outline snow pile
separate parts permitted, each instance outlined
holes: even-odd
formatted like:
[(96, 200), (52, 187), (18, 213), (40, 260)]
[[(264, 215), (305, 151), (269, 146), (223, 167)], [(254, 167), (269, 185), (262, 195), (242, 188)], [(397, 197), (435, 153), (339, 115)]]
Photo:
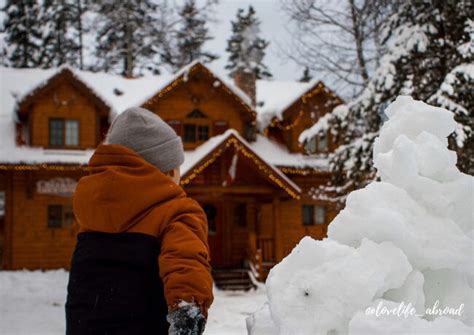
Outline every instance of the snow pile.
[(329, 226), (327, 239), (318, 242), (306, 236), (283, 261), (273, 268), (267, 280), (268, 303), (246, 320), (250, 334), (398, 334), (441, 333), (471, 334), (474, 326), (474, 305), (473, 228), (474, 178), (459, 172), (456, 166), (456, 154), (447, 149), (447, 136), (454, 131), (456, 125), (451, 112), (414, 100), (410, 97), (400, 97), (385, 110), (389, 120), (384, 125), (374, 145), (374, 161), (382, 181), (374, 182), (363, 189), (353, 192), (348, 196), (346, 207)]

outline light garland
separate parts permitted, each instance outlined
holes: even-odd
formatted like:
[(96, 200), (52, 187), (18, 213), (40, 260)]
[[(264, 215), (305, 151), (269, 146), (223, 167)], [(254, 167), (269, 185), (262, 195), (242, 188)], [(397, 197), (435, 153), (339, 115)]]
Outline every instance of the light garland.
[(277, 185), (286, 191), (289, 195), (295, 199), (300, 200), (300, 195), (295, 192), (289, 187), (282, 182), (280, 178), (276, 177), (274, 173), (262, 161), (249, 151), (242, 145), (239, 142), (236, 138), (232, 137), (226, 141), (224, 146), (215, 151), (208, 160), (193, 170), (192, 173), (181, 181), (181, 185), (187, 185), (205, 169), (219, 158), (228, 147), (233, 146), (237, 152), (241, 153), (246, 157), (252, 160), (256, 164), (258, 168), (262, 171)]
[[(172, 82), (164, 88), (156, 95), (147, 101), (142, 105), (146, 108), (150, 108), (149, 107), (157, 102), (157, 100), (165, 96), (166, 95), (177, 86), (183, 82), (184, 82), (184, 74), (182, 74)], [(229, 94), (241, 105), (249, 112), (255, 120), (256, 112), (247, 104), (239, 97), (233, 92), (229, 89), (225, 83), (221, 83), (222, 85), (219, 85), (219, 88), (221, 88)], [(221, 80), (215, 77), (210, 71), (203, 67), (206, 70), (205, 73), (208, 77), (214, 80), (218, 80), (221, 82)], [(196, 72), (198, 68), (195, 66), (188, 71), (189, 74)]]
[(90, 171), (90, 167), (86, 165), (60, 165), (44, 164), (24, 165), (20, 165), (10, 164), (8, 165), (0, 165), (0, 170), (29, 171), (47, 170), (50, 171)]
[(296, 174), (305, 176), (307, 175), (314, 174), (312, 175), (319, 174), (320, 174), (320, 172), (313, 168), (302, 168), (284, 167), (280, 167), (280, 169), (283, 173), (288, 174)]

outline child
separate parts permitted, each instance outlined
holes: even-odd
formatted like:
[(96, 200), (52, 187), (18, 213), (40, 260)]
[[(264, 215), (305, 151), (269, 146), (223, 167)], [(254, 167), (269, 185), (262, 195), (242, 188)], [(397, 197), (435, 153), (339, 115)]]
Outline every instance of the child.
[(73, 200), (74, 212), (80, 228), (71, 266), (66, 307), (66, 334), (169, 334), (202, 334), (207, 319), (207, 311), (213, 300), (207, 239), (207, 222), (204, 212), (196, 202), (188, 197), (179, 185), (179, 167), (184, 160), (181, 138), (156, 114), (141, 108), (131, 108), (119, 115), (112, 123), (106, 138), (105, 144), (99, 145), (89, 162), (91, 173), (79, 181)]

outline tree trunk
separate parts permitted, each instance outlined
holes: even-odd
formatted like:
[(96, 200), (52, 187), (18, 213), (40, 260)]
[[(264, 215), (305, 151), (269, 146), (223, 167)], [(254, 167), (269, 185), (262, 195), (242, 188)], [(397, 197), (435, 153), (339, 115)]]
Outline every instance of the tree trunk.
[(78, 18), (77, 16), (78, 28), (78, 34), (79, 44), (78, 48), (79, 58), (79, 67), (82, 71), (83, 69), (83, 36), (82, 19), (83, 11), (81, 3), (82, 0), (76, 0), (77, 10)]
[(353, 29), (354, 38), (356, 46), (357, 59), (360, 72), (360, 74), (363, 80), (365, 85), (368, 83), (369, 79), (368, 72), (366, 67), (366, 63), (363, 52), (363, 41), (364, 43), (363, 37), (359, 28), (359, 20), (356, 6), (355, 5), (354, 0), (349, 0), (349, 4), (350, 6)]

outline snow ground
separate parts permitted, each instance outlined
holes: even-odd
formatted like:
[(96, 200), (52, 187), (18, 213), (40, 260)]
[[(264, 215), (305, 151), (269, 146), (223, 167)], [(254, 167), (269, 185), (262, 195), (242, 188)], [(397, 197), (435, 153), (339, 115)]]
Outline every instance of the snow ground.
[[(48, 335), (65, 334), (65, 320), (64, 307), (66, 296), (66, 290), (68, 278), (68, 272), (61, 270), (52, 271), (0, 271), (0, 335)], [(223, 291), (214, 289), (215, 299), (209, 311), (209, 317), (205, 333), (207, 335), (222, 335), (247, 334), (245, 319), (262, 305), (267, 298), (263, 289), (249, 292), (235, 292)]]

